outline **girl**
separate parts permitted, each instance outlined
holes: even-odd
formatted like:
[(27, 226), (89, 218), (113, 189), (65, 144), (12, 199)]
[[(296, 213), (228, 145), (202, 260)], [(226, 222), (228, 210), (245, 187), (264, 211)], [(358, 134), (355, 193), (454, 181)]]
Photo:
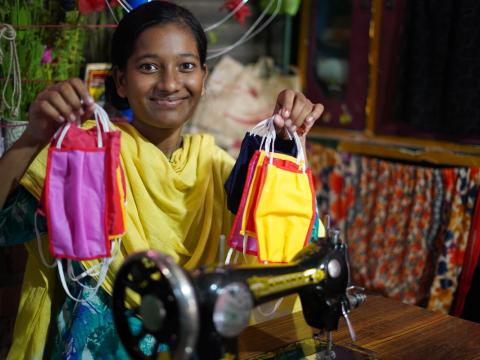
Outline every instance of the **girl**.
[[(108, 99), (119, 109), (130, 107), (133, 111), (133, 122), (117, 124), (122, 136), (121, 159), (127, 181), (127, 232), (123, 238), (120, 252), (111, 266), (101, 288), (94, 296), (82, 288), (71, 288), (76, 297), (90, 300), (80, 303), (64, 297), (57, 283), (55, 270), (46, 268), (39, 260), (36, 243), (28, 242), (35, 237), (32, 223), (43, 186), (46, 162), (46, 146), (57, 129), (66, 122), (86, 119), (91, 115), (93, 103), (81, 79), (73, 79), (50, 86), (40, 93), (30, 107), (28, 128), (16, 144), (0, 160), (0, 225), (0, 244), (26, 243), (29, 254), (20, 304), (9, 359), (74, 358), (128, 358), (113, 325), (110, 300), (114, 276), (124, 257), (133, 252), (148, 249), (158, 250), (171, 256), (182, 266), (189, 269), (216, 261), (219, 236), (228, 232), (233, 217), (226, 209), (223, 185), (234, 163), (231, 157), (215, 145), (210, 135), (182, 135), (182, 128), (190, 118), (203, 94), (208, 70), (206, 64), (207, 40), (201, 25), (188, 10), (169, 2), (155, 1), (144, 4), (124, 16), (114, 34), (111, 53), (112, 77), (107, 83)], [(300, 133), (303, 139), (323, 111), (323, 105), (312, 103), (302, 94), (289, 90), (279, 93), (274, 111), (277, 131), (286, 135), (286, 129)], [(96, 262), (82, 262), (83, 268), (88, 268)], [(39, 223), (40, 232), (46, 233), (45, 223)], [(44, 238), (46, 254), (48, 239)]]

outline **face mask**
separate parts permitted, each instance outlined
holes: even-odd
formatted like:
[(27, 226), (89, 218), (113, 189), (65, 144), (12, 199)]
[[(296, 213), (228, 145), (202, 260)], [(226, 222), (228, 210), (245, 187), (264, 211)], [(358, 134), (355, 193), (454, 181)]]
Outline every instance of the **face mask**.
[[(245, 188), (246, 178), (251, 160), (256, 152), (261, 148), (261, 144), (265, 141), (263, 136), (256, 134), (253, 129), (252, 132), (247, 132), (247, 133), (242, 141), (239, 153), (233, 168), (224, 186), (227, 196), (227, 206), (230, 211), (235, 214), (237, 213), (239, 208), (243, 190)], [(297, 158), (297, 148), (293, 140), (284, 140), (280, 138), (276, 138), (274, 143), (275, 153), (286, 154)]]
[(299, 166), (294, 162), (287, 160), (272, 161), (265, 157), (258, 186), (259, 190), (255, 200), (254, 216), (255, 227), (258, 244), (258, 257), (260, 261), (280, 263), (289, 262), (308, 243), (315, 219), (315, 201), (312, 177), (310, 170), (305, 169), (304, 165)]
[[(302, 247), (308, 242), (315, 219), (315, 201), (312, 178), (309, 170), (305, 168), (304, 154), (298, 134), (293, 134), (298, 151), (298, 156), (294, 157), (274, 152), (275, 132), (272, 121), (263, 124), (266, 128), (266, 134), (262, 143), (262, 150), (257, 152), (251, 159), (239, 207), (229, 239), (229, 244), (231, 248), (250, 254), (256, 254), (261, 262), (289, 262)], [(227, 259), (230, 260), (231, 250)]]
[[(243, 191), (241, 195), (241, 199), (237, 208), (236, 214), (233, 225), (228, 238), (228, 242), (230, 249), (234, 249), (241, 252), (256, 256), (258, 252), (257, 241), (254, 236), (242, 235), (241, 228), (242, 230), (242, 220), (244, 216), (246, 203), (247, 201), (249, 189), (251, 188), (252, 181), (258, 161), (259, 156), (261, 152), (257, 150), (252, 157), (245, 176)], [(230, 251), (226, 262), (229, 263), (232, 252)]]
[[(119, 159), (120, 141), (120, 132), (112, 129), (106, 113), (100, 106), (96, 105), (94, 113), (96, 126), (87, 130), (80, 128), (74, 123), (65, 124), (55, 135), (48, 150), (47, 169), (41, 203), (42, 209), (47, 219), (50, 253), (56, 260), (61, 280), (68, 295), (71, 296), (64, 280), (63, 268), (60, 259), (77, 260), (75, 261), (102, 259), (98, 268), (90, 268), (82, 277), (95, 274), (100, 277), (96, 290), (105, 275), (111, 260), (113, 239), (119, 238), (124, 233), (125, 201), (125, 183)], [(71, 264), (68, 263), (69, 280), (79, 282), (78, 276), (73, 275)]]

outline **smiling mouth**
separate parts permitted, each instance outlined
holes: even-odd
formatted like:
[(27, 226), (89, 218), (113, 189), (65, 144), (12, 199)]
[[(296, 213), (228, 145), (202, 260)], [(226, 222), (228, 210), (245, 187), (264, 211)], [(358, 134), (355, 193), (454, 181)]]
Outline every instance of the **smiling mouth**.
[(187, 97), (178, 97), (176, 98), (151, 98), (151, 101), (154, 103), (159, 107), (165, 109), (174, 109), (187, 99)]

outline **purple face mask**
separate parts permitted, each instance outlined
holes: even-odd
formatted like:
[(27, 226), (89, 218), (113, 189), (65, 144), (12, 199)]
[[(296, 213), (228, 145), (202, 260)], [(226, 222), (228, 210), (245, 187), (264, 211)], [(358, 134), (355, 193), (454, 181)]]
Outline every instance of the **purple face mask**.
[[(108, 211), (112, 206), (109, 201), (110, 184), (116, 181), (116, 169), (110, 165), (114, 157), (118, 157), (120, 132), (111, 129), (108, 117), (102, 108), (97, 105), (94, 112), (97, 126), (87, 130), (79, 128), (75, 123), (66, 124), (55, 135), (48, 152), (46, 176), (42, 199), (42, 207), (47, 220), (50, 253), (56, 260), (61, 280), (68, 295), (76, 300), (69, 292), (64, 277), (63, 268), (59, 259), (68, 259), (68, 270), (69, 280), (76, 281), (87, 275), (99, 275), (99, 284), (92, 289), (96, 290), (105, 276), (111, 260), (112, 239), (109, 233), (109, 221)], [(81, 261), (101, 259), (100, 270), (92, 268), (80, 277), (73, 274), (71, 260)]]

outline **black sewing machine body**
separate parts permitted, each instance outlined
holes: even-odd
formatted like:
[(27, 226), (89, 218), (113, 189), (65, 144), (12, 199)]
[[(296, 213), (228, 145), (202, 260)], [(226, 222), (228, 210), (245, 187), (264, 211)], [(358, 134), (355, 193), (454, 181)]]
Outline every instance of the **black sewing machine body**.
[(329, 331), (337, 330), (341, 311), (341, 301), (348, 301), (341, 296), (345, 296), (348, 279), (347, 265), (345, 259), (345, 249), (343, 244), (339, 244), (335, 249), (329, 250), (327, 246), (320, 246), (316, 244), (312, 244), (298, 254), (292, 265), (282, 265), (226, 267), (206, 268), (195, 270), (191, 274), (200, 306), (200, 314), (201, 331), (198, 343), (198, 353), (203, 356), (208, 355), (205, 359), (220, 359), (226, 353), (236, 353), (236, 337), (225, 337), (217, 330), (213, 321), (215, 305), (219, 298), (219, 289), (226, 289), (230, 284), (240, 283), (253, 285), (256, 279), (274, 277), (280, 282), (287, 280), (281, 275), (297, 274), (316, 268), (328, 270), (328, 264), (336, 264), (329, 267), (337, 266), (340, 271), (335, 278), (327, 275), (326, 279), (318, 283), (299, 283), (295, 284), (292, 280), (288, 288), (276, 290), (272, 287), (260, 296), (256, 296), (249, 290), (253, 300), (253, 305), (257, 306), (290, 294), (299, 293), (306, 322), (312, 327)]
[[(300, 297), (306, 323), (314, 328), (330, 332), (337, 329), (340, 316), (347, 314), (351, 308), (359, 305), (365, 299), (364, 295), (352, 295), (347, 292), (349, 277), (349, 267), (346, 254), (346, 246), (337, 239), (325, 238), (309, 245), (298, 254), (291, 263), (284, 265), (254, 265), (201, 267), (188, 273), (177, 266), (165, 256), (151, 251), (134, 255), (128, 259), (119, 271), (114, 286), (114, 317), (120, 337), (130, 355), (134, 358), (155, 358), (155, 350), (148, 354), (141, 350), (139, 344), (143, 335), (153, 336), (157, 343), (167, 344), (174, 359), (189, 358), (195, 356), (200, 359), (221, 359), (226, 357), (235, 358), (237, 354), (237, 338), (247, 325), (251, 311), (256, 306), (297, 292)], [(141, 334), (134, 334), (128, 327), (128, 317), (134, 315), (144, 320)], [(140, 295), (140, 306), (128, 305), (126, 295), (129, 290)]]

